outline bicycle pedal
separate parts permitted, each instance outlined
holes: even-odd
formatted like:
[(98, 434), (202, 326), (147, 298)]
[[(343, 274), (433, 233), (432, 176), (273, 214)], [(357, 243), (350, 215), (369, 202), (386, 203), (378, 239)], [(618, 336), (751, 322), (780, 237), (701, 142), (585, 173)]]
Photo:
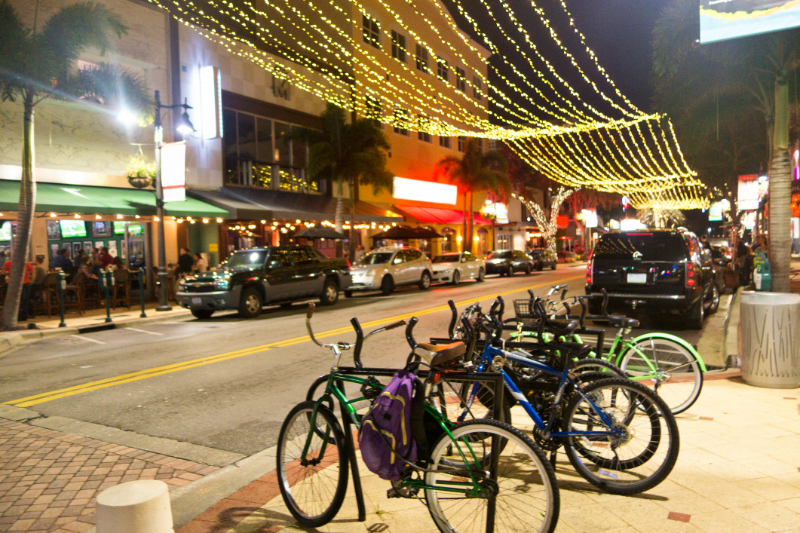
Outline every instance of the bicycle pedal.
[(400, 492), (393, 487), (387, 490), (387, 498), (403, 498), (404, 496), (400, 494)]

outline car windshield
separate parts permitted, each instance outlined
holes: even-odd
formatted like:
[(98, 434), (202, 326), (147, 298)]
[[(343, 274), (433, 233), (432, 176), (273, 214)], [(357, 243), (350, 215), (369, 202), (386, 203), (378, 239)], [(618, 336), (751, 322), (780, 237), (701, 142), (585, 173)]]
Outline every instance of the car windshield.
[(240, 251), (236, 252), (227, 259), (225, 266), (230, 269), (240, 269), (257, 268), (263, 266), (267, 252), (263, 250), (257, 251), (250, 251)]
[(645, 261), (680, 261), (685, 259), (687, 255), (687, 246), (682, 236), (676, 233), (656, 232), (634, 232), (630, 233), (610, 234), (603, 235), (594, 250), (594, 259), (628, 260), (639, 259)]
[(511, 251), (492, 251), (487, 258), (488, 259), (509, 259), (513, 257), (513, 252)]
[(389, 263), (392, 257), (393, 252), (375, 252), (373, 253), (369, 253), (359, 260), (358, 265), (369, 265), (384, 264)]
[(439, 263), (455, 263), (460, 261), (460, 254), (446, 254), (438, 256), (432, 261), (434, 264)]

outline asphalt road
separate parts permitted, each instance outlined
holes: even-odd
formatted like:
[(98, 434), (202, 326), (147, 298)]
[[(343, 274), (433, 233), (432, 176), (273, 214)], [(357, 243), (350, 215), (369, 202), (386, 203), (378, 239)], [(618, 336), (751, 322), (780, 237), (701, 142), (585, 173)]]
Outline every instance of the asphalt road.
[[(303, 400), (312, 380), (330, 370), (332, 354), (312, 344), (307, 338), (304, 324), (306, 305), (298, 303), (287, 309), (267, 308), (257, 320), (242, 320), (232, 313), (216, 315), (208, 320), (186, 319), (81, 335), (52, 337), (21, 347), (0, 359), (0, 403), (8, 402), (51, 416), (62, 416), (159, 437), (167, 438), (249, 455), (275, 444), (283, 418), (294, 405)], [(450, 315), (446, 302), (452, 298), (461, 308), (479, 298), (487, 309), (495, 295), (503, 294), (510, 310), (513, 298), (525, 298), (527, 288), (542, 296), (552, 284), (567, 282), (571, 294), (583, 293), (584, 266), (560, 264), (558, 270), (506, 278), (488, 277), (484, 283), (465, 282), (456, 287), (439, 285), (424, 293), (415, 287), (398, 289), (390, 298), (373, 293), (342, 299), (335, 306), (318, 308), (313, 320), (315, 332), (324, 334), (326, 343), (335, 340), (352, 342), (355, 337), (348, 321), (357, 316), (366, 330), (414, 315), (420, 316), (414, 335), (419, 340), (446, 335)], [(363, 358), (365, 366), (401, 368), (409, 351), (401, 328), (372, 337), (364, 346)], [(669, 330), (695, 345), (700, 332), (675, 330), (673, 322), (661, 320), (654, 323), (660, 330)], [(345, 351), (341, 364), (349, 364), (351, 355)], [(645, 320), (643, 327), (653, 327)]]

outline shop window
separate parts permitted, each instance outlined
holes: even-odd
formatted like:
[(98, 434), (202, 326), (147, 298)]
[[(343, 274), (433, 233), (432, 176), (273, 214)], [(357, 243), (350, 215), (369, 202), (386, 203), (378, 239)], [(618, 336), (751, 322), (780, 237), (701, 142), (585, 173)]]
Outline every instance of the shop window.
[(392, 46), (392, 57), (403, 63), (407, 62), (406, 61), (406, 39), (405, 35), (395, 32), (397, 31), (392, 30), (391, 34)]
[(362, 15), (362, 20), (363, 28), (362, 30), (364, 42), (372, 45), (374, 48), (381, 49), (380, 34), (380, 30), (378, 21), (366, 15)]
[(441, 244), (441, 252), (444, 253), (453, 252), (457, 250), (456, 243), (456, 232), (451, 228), (445, 228), (439, 233), (442, 235)]

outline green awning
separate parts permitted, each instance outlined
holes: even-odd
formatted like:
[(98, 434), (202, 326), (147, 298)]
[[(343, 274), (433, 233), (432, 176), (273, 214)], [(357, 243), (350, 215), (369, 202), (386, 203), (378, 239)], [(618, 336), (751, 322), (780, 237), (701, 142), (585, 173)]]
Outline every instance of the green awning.
[[(79, 213), (109, 215), (127, 215), (154, 216), (156, 213), (155, 190), (145, 190), (48, 183), (36, 183), (36, 212)], [(170, 202), (165, 204), (166, 215), (185, 217), (229, 217), (228, 211), (194, 198), (187, 197), (185, 202)], [(17, 211), (19, 196), (19, 181), (0, 180), (0, 211)]]

